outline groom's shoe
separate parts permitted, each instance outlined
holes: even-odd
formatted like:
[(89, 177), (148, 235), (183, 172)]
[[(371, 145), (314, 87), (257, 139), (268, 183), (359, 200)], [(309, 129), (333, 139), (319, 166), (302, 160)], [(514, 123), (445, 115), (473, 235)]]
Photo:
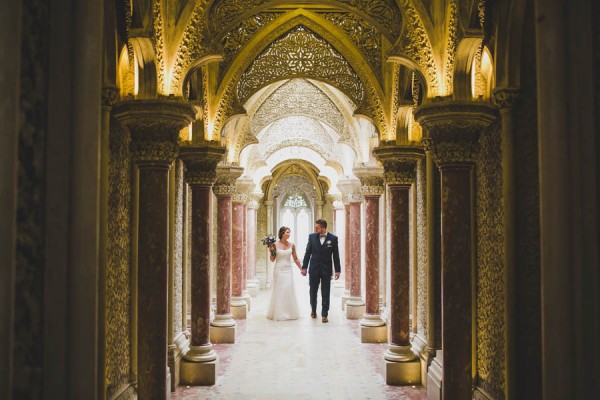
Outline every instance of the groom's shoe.
[(325, 323), (329, 322), (328, 321), (328, 317), (327, 316), (323, 316), (322, 318), (322, 322)]
[(315, 311), (312, 311), (311, 314), (311, 318), (316, 318), (317, 316)]

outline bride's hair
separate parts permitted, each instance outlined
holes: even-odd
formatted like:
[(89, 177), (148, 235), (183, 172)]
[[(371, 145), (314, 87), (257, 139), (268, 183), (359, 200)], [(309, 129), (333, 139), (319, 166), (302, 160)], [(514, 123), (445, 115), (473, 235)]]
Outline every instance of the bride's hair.
[(283, 235), (285, 232), (285, 231), (289, 229), (288, 227), (284, 226), (283, 226), (279, 229), (278, 236), (281, 241)]

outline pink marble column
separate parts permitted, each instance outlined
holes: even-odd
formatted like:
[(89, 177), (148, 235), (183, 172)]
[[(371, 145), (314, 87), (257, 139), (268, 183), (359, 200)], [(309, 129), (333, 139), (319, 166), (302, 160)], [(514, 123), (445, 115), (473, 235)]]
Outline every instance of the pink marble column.
[(138, 385), (138, 398), (143, 399), (165, 399), (170, 391), (170, 383), (167, 379), (168, 281), (168, 216), (169, 194), (169, 171), (174, 160), (178, 153), (178, 138), (179, 130), (190, 123), (195, 115), (194, 109), (188, 104), (171, 101), (153, 100), (123, 101), (115, 106), (112, 114), (128, 127), (132, 136), (132, 153), (139, 171), (138, 204), (138, 267), (139, 273), (137, 279), (138, 311), (137, 341)]
[(233, 318), (231, 306), (232, 280), (232, 197), (236, 190), (236, 180), (242, 174), (243, 168), (228, 166), (218, 166), (217, 171), (217, 181), (213, 187), (213, 191), (217, 198), (217, 305), (215, 317), (211, 324), (211, 340), (215, 343), (234, 343), (236, 322)]
[(350, 229), (350, 206), (348, 202), (343, 206), (345, 206), (345, 262), (344, 264), (345, 286), (348, 296), (350, 292), (351, 281), (350, 270), (350, 259), (351, 237), (352, 233)]
[[(186, 166), (185, 179), (190, 186), (191, 194), (191, 316), (191, 326), (190, 349), (184, 357), (185, 361), (195, 363), (203, 363), (215, 361), (217, 356), (210, 341), (210, 275), (211, 233), (210, 224), (211, 218), (210, 209), (212, 185), (216, 179), (216, 166), (225, 153), (225, 148), (218, 146), (187, 146), (180, 149), (180, 158)], [(202, 384), (206, 382), (214, 383), (215, 375), (208, 379), (203, 379), (205, 374), (198, 373), (184, 374), (187, 379), (186, 384)]]
[(250, 296), (255, 297), (258, 295), (259, 285), (256, 278), (256, 257), (257, 235), (257, 214), (258, 204), (254, 199), (247, 204), (247, 222), (246, 226), (247, 236), (247, 286)]
[(245, 196), (236, 192), (233, 197), (232, 206), (232, 287), (231, 308), (234, 319), (246, 319), (247, 304), (243, 297), (244, 277), (244, 204)]
[(473, 232), (473, 178), (476, 159), (476, 147), (480, 133), (497, 117), (497, 110), (488, 103), (464, 103), (451, 101), (422, 105), (415, 113), (415, 117), (426, 130), (433, 143), (433, 153), (435, 162), (440, 170), (441, 184), (441, 204), (442, 328), (443, 377), (442, 390), (444, 397), (453, 399), (472, 398), (472, 318), (472, 310), (474, 286), (472, 277), (474, 273), (472, 236)]
[(350, 229), (351, 233), (350, 240), (349, 258), (350, 262), (350, 295), (352, 299), (361, 299), (361, 204), (360, 200), (356, 199), (351, 202), (349, 207), (350, 211)]
[(243, 208), (243, 253), (242, 258), (243, 266), (242, 264), (243, 272), (243, 278), (242, 283), (243, 285), (242, 290), (244, 295), (248, 294), (247, 293), (248, 268), (248, 258), (247, 225), (247, 212), (248, 208), (246, 203), (244, 203)]

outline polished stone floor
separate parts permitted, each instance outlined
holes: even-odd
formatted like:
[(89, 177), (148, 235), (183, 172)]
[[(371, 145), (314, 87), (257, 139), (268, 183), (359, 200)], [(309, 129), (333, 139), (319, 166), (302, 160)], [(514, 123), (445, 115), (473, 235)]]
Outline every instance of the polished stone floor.
[(425, 390), (420, 386), (394, 387), (385, 385), (381, 372), (383, 365), (382, 355), (386, 349), (386, 344), (360, 344), (358, 321), (347, 320), (341, 310), (341, 289), (332, 289), (329, 323), (322, 323), (320, 318), (310, 319), (310, 307), (308, 297), (308, 278), (295, 275), (297, 295), (303, 315), (300, 320), (272, 322), (265, 317), (271, 290), (262, 290), (257, 297), (252, 299), (252, 306), (247, 320), (238, 321), (236, 344), (214, 345), (219, 357), (219, 374), (216, 385), (209, 387), (179, 387), (173, 395), (173, 400), (208, 399), (425, 399)]

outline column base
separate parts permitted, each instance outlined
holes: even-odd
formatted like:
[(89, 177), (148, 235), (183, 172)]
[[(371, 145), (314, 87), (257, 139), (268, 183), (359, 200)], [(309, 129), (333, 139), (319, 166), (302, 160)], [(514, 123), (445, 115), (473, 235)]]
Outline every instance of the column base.
[(346, 304), (346, 315), (347, 319), (360, 319), (365, 313), (365, 302), (359, 297), (351, 297)]
[(198, 346), (191, 346), (181, 363), (181, 383), (186, 385), (199, 386), (209, 386), (215, 384), (218, 364), (218, 359), (217, 355), (212, 348), (212, 343)]
[(210, 341), (213, 343), (224, 343), (231, 344), (235, 343), (236, 321), (232, 318), (232, 314), (221, 314), (223, 315), (216, 314), (215, 319), (211, 322), (210, 331)]
[(432, 361), (429, 367), (427, 377), (427, 400), (442, 400), (443, 398), (442, 390), (443, 374), (443, 368), (441, 360), (437, 355), (441, 356), (441, 352), (442, 351), (438, 350), (435, 357)]
[(378, 314), (365, 314), (362, 319), (360, 323), (361, 327), (361, 343), (387, 343), (387, 336), (388, 329), (385, 322), (381, 318)]
[(231, 311), (233, 319), (247, 319), (247, 309), (248, 307), (246, 302), (243, 297), (231, 297)]
[(254, 280), (248, 280), (247, 283), (247, 288), (248, 292), (251, 297), (257, 297), (259, 292), (260, 286), (261, 285)]
[(218, 364), (218, 358), (212, 361), (201, 363), (183, 360), (181, 364), (181, 384), (193, 386), (210, 386), (215, 385), (217, 376)]
[(168, 365), (171, 372), (171, 378), (170, 385), (171, 391), (175, 391), (180, 382), (180, 363), (183, 355), (188, 351), (189, 347), (189, 340), (185, 333), (181, 332), (174, 342), (168, 346)]
[(384, 360), (383, 376), (386, 384), (394, 386), (405, 385), (415, 385), (421, 383), (421, 364), (417, 358), (416, 360), (403, 362), (395, 362)]
[(350, 295), (348, 290), (345, 290), (343, 296), (342, 294), (341, 303), (342, 311), (345, 311), (347, 302), (352, 298)]
[(243, 296), (242, 296), (247, 305), (247, 311), (250, 312), (251, 310), (251, 296), (248, 291), (249, 290), (244, 290), (243, 292)]

